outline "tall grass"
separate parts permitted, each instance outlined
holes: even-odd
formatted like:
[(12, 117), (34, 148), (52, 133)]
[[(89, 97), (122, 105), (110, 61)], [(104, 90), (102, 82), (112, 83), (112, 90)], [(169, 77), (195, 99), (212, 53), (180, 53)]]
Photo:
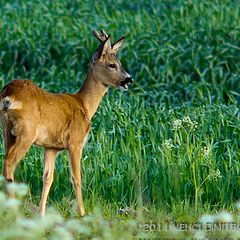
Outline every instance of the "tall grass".
[[(126, 43), (120, 54), (123, 64), (133, 76), (136, 81), (127, 93), (112, 89), (104, 99), (98, 112), (93, 120), (92, 130), (82, 159), (83, 173), (83, 191), (90, 208), (101, 199), (115, 206), (126, 206), (139, 207), (146, 206), (163, 207), (172, 212), (177, 202), (193, 205), (196, 212), (202, 205), (210, 209), (228, 207), (238, 200), (240, 191), (239, 178), (240, 141), (239, 96), (240, 11), (238, 1), (202, 1), (198, 0), (180, 1), (164, 1), (152, 0), (147, 3), (143, 1), (83, 1), (59, 1), (3, 1), (0, 10), (0, 78), (2, 86), (14, 78), (29, 78), (43, 88), (55, 92), (76, 92), (84, 79), (91, 56), (97, 46), (97, 42), (92, 35), (91, 30), (103, 28), (115, 38), (126, 34)], [(33, 196), (40, 196), (42, 167), (42, 151), (37, 148), (32, 148), (20, 165), (16, 172), (16, 180), (28, 183)], [(56, 203), (66, 196), (72, 196), (67, 156), (64, 152), (58, 157), (54, 182), (49, 199)], [(0, 153), (3, 157), (3, 146)]]

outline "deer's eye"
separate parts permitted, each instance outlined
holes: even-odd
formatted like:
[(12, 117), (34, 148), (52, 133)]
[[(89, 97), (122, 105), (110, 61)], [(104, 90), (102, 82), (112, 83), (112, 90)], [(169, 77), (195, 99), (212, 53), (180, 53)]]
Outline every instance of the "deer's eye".
[(116, 64), (109, 64), (110, 69), (111, 68), (115, 68), (116, 69), (117, 68)]

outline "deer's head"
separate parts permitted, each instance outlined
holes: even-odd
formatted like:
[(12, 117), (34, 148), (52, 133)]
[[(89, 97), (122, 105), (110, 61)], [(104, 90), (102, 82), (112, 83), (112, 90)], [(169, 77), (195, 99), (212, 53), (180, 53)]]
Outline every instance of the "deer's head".
[(121, 64), (121, 63), (117, 57), (117, 53), (121, 46), (124, 41), (125, 37), (123, 37), (116, 41), (115, 43), (111, 44), (110, 40), (110, 36), (109, 36), (102, 30), (100, 30), (100, 33), (93, 31), (93, 33), (100, 43), (100, 45), (93, 56), (93, 72), (96, 78), (104, 84), (104, 85), (109, 86), (119, 87), (126, 90), (128, 89), (129, 84), (133, 82), (133, 80), (129, 74), (125, 71)]

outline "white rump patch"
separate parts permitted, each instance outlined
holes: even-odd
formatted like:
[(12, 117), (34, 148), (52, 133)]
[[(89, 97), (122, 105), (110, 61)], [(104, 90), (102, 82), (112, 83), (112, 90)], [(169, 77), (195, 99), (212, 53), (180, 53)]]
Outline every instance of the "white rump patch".
[(9, 105), (7, 109), (22, 109), (22, 102), (17, 100), (15, 100), (12, 98), (8, 96), (3, 99), (2, 100), (0, 104), (0, 109), (3, 110), (4, 108), (4, 104), (7, 102), (9, 102)]

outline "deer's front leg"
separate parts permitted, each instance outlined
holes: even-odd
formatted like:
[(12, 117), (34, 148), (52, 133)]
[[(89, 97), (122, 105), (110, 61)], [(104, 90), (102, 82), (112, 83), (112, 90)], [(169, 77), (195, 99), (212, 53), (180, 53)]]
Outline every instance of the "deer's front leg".
[(83, 206), (82, 190), (81, 171), (81, 164), (82, 150), (82, 146), (71, 146), (69, 149), (70, 161), (72, 178), (74, 189), (75, 194), (77, 202), (77, 206), (79, 214), (82, 216), (85, 214), (84, 205)]
[(39, 208), (39, 212), (43, 217), (45, 214), (46, 204), (48, 195), (53, 181), (54, 169), (55, 165), (55, 161), (57, 153), (57, 150), (53, 149), (45, 149), (44, 158), (44, 165), (43, 182), (43, 186), (41, 199)]

